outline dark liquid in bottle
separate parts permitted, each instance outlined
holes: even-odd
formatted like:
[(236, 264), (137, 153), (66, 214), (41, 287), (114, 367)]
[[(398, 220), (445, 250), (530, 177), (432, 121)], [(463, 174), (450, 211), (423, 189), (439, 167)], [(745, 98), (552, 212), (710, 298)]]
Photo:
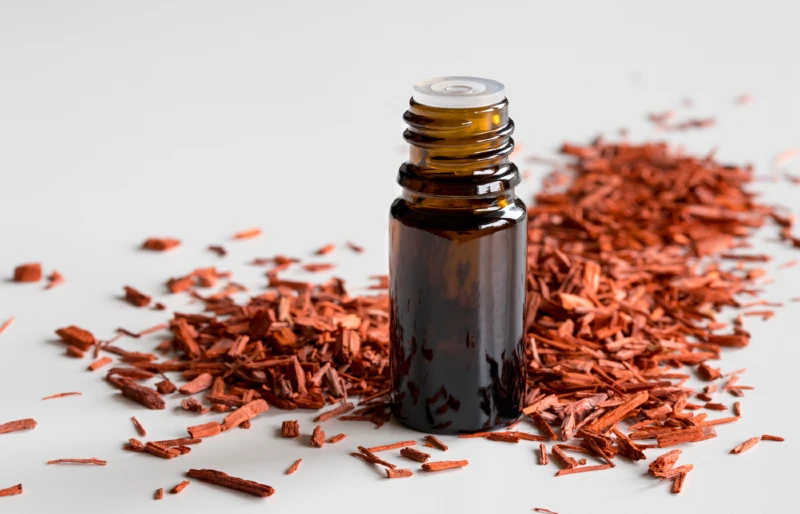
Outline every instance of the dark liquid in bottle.
[(524, 288), (526, 268), (526, 208), (520, 200), (513, 200), (493, 211), (482, 213), (445, 209), (420, 211), (401, 198), (394, 202), (391, 211), (390, 291), (392, 314), (390, 330), (392, 357), (393, 414), (408, 426), (423, 431), (449, 433), (480, 431), (511, 423), (520, 416), (525, 388), (525, 364), (523, 330)]

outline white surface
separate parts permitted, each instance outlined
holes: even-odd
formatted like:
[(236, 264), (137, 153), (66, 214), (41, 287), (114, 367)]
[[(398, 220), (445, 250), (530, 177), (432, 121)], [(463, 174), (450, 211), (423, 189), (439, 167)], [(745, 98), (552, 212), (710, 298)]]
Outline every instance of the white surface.
[[(23, 482), (23, 496), (0, 499), (0, 512), (166, 513), (243, 512), (527, 513), (537, 505), (565, 514), (597, 512), (699, 513), (791, 512), (800, 439), (795, 410), (799, 303), (788, 304), (769, 322), (747, 319), (754, 340), (747, 350), (724, 352), (723, 369), (749, 368), (741, 383), (757, 386), (742, 399), (744, 419), (718, 429), (718, 439), (685, 448), (682, 461), (696, 464), (680, 497), (669, 494), (667, 485), (644, 475), (645, 465), (619, 461), (617, 470), (554, 479), (555, 466), (538, 467), (532, 445), (453, 440), (447, 458), (469, 458), (471, 466), (460, 471), (389, 481), (347, 454), (358, 444), (384, 444), (414, 435), (394, 425), (376, 431), (357, 423), (327, 422), (326, 433), (348, 432), (346, 441), (318, 450), (274, 437), (281, 420), (299, 417), (304, 435), (310, 431), (312, 414), (269, 413), (245, 430), (208, 439), (187, 456), (168, 461), (121, 451), (122, 442), (135, 435), (129, 417), (136, 414), (155, 439), (183, 435), (185, 427), (205, 418), (174, 411), (178, 398), (170, 398), (168, 411), (149, 412), (118, 397), (84, 362), (64, 357), (62, 346), (52, 343), (54, 329), (74, 322), (106, 338), (119, 326), (135, 330), (163, 321), (166, 314), (136, 309), (118, 300), (125, 284), (156, 294), (173, 309), (191, 309), (182, 298), (161, 296), (163, 280), (202, 265), (219, 265), (256, 290), (266, 284), (261, 269), (243, 264), (252, 257), (286, 253), (306, 257), (319, 245), (351, 239), (368, 249), (362, 256), (337, 251), (338, 274), (360, 285), (368, 274), (386, 272), (387, 208), (398, 191), (393, 179), (403, 158), (401, 132), (411, 84), (427, 77), (458, 73), (496, 78), (506, 84), (522, 154), (548, 155), (566, 138), (577, 141), (628, 126), (634, 139), (662, 136), (643, 119), (646, 112), (677, 107), (681, 116), (718, 115), (718, 127), (671, 137), (693, 151), (704, 152), (718, 144), (718, 157), (735, 162), (751, 161), (765, 174), (777, 152), (800, 145), (800, 67), (800, 8), (796, 2), (495, 2), (493, 18), (485, 17), (485, 2), (214, 2), (195, 0), (162, 2), (5, 1), (0, 8), (0, 274), (9, 277), (15, 264), (34, 260), (65, 273), (68, 283), (53, 291), (0, 281), (0, 320), (15, 314), (18, 320), (0, 339), (0, 421), (34, 416), (40, 423), (35, 431), (0, 436), (0, 488)], [(275, 496), (257, 500), (195, 482), (179, 495), (152, 502), (153, 490), (178, 484), (189, 467), (209, 467), (274, 485)], [(800, 267), (781, 272), (764, 297), (780, 302), (800, 294)], [(800, 209), (796, 186), (762, 183), (765, 200)], [(147, 236), (180, 236), (184, 246), (166, 255), (135, 250)], [(727, 454), (734, 445), (762, 432), (786, 436), (787, 443), (763, 443), (739, 457)], [(98, 457), (110, 461), (106, 468), (44, 466), (46, 460), (62, 457)], [(799, 256), (775, 243), (771, 228), (758, 248), (778, 257), (770, 267)], [(264, 238), (231, 243), (230, 234), (253, 226), (264, 227)], [(150, 349), (160, 340), (157, 335), (123, 343), (129, 349)], [(527, 201), (544, 168), (534, 167), (534, 176), (518, 189)], [(204, 249), (209, 243), (225, 243), (231, 255), (221, 260)], [(84, 396), (41, 402), (45, 394), (79, 390)], [(753, 104), (737, 108), (732, 99), (743, 92), (753, 94)], [(288, 478), (282, 472), (297, 458), (304, 458), (298, 473)], [(693, 109), (680, 108), (684, 97), (694, 99)]]
[(413, 99), (418, 103), (432, 107), (455, 108), (468, 108), (488, 106), (498, 103), (505, 98), (505, 87), (500, 83), (494, 80), (484, 78), (455, 76), (448, 76), (423, 80), (414, 85)]

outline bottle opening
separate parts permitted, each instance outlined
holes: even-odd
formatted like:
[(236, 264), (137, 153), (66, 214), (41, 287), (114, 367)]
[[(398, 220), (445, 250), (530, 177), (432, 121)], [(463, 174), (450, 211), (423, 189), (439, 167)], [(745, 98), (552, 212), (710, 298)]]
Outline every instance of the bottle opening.
[(493, 105), (505, 99), (505, 86), (499, 82), (489, 79), (461, 76), (450, 76), (430, 79), (415, 83), (413, 98), (417, 103), (431, 107), (452, 108), (472, 108)]

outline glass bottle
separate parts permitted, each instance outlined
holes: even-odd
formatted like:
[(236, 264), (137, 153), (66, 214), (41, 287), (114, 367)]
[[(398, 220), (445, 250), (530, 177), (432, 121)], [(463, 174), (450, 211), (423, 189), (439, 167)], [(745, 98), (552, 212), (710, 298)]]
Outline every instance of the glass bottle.
[(503, 85), (495, 81), (469, 77), (445, 77), (419, 82), (404, 117), (409, 127), (403, 134), (410, 147), (409, 160), (400, 167), (397, 179), (403, 194), (392, 204), (390, 219), (390, 261), (392, 412), (405, 425), (423, 432), (458, 433), (481, 431), (512, 423), (520, 416), (526, 386), (523, 320), (525, 297), (527, 214), (524, 204), (515, 196), (514, 188), (521, 180), (516, 166), (507, 159), (513, 150), (513, 122), (508, 116), (508, 106)]

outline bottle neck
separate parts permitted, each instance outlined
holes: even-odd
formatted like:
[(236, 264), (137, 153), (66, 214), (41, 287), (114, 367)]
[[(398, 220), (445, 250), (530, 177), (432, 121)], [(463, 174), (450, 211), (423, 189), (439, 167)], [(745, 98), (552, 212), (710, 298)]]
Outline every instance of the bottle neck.
[(516, 196), (513, 189), (508, 189), (499, 193), (479, 196), (441, 196), (429, 195), (409, 190), (403, 189), (401, 196), (411, 208), (422, 210), (438, 210), (469, 211), (474, 214), (493, 212), (504, 208), (516, 202)]
[(412, 99), (404, 118), (409, 127), (403, 134), (410, 147), (409, 160), (400, 167), (397, 179), (399, 184), (407, 191), (427, 197), (480, 197), (488, 195), (502, 199), (506, 191), (512, 190), (520, 181), (518, 170), (508, 159), (514, 147), (512, 136), (514, 128), (513, 121), (509, 118), (507, 100), (486, 107), (457, 109), (432, 107), (417, 103)]

